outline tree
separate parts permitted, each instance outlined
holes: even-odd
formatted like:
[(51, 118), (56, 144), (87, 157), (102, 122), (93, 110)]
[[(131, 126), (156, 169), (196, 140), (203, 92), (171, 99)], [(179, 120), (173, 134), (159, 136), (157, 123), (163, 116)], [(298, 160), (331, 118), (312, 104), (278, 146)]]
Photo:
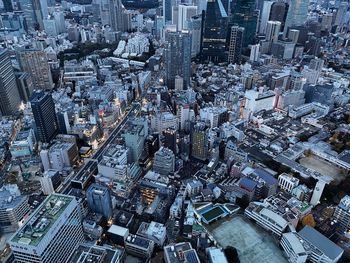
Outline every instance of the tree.
[(305, 226), (306, 226), (306, 225), (314, 228), (316, 225), (316, 223), (314, 219), (312, 214), (311, 213), (307, 215), (302, 219), (302, 225)]
[(240, 263), (239, 256), (238, 258), (238, 253), (236, 248), (231, 246), (227, 246), (224, 250), (224, 253), (229, 263)]

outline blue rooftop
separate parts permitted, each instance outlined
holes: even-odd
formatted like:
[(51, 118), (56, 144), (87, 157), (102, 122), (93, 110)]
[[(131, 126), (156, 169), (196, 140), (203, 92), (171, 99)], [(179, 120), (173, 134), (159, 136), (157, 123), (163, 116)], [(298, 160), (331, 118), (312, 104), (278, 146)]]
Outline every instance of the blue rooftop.
[(253, 191), (257, 185), (257, 182), (253, 181), (252, 179), (246, 178), (242, 178), (239, 183), (240, 186), (250, 191)]
[(267, 184), (272, 185), (277, 184), (278, 182), (276, 178), (274, 178), (272, 174), (261, 168), (258, 168), (254, 170), (253, 174), (264, 180)]

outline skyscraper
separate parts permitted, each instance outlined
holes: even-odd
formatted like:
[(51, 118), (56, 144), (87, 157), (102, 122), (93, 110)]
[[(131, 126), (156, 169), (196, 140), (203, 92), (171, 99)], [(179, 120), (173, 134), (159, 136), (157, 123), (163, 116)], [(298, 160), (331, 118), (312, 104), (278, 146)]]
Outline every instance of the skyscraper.
[(112, 217), (113, 211), (111, 197), (110, 190), (105, 186), (97, 184), (93, 184), (88, 188), (87, 193), (87, 200), (89, 208), (96, 213), (99, 213), (103, 215), (103, 216), (108, 219)]
[(193, 16), (188, 23), (188, 26), (190, 31), (192, 35), (192, 45), (191, 49), (192, 55), (193, 57), (198, 55), (200, 52), (201, 43), (202, 27), (202, 16), (200, 15), (195, 15), (197, 16)]
[(207, 8), (204, 14), (202, 41), (201, 50), (201, 56), (203, 61), (210, 61), (216, 63), (224, 62), (227, 61), (226, 41), (227, 35), (227, 31), (228, 15), (221, 0), (209, 0), (207, 3)]
[(197, 14), (197, 6), (194, 6), (186, 4), (180, 4), (178, 7), (178, 11), (177, 30), (179, 30), (180, 31), (185, 29), (188, 30), (189, 28), (188, 22), (189, 22), (191, 18)]
[(237, 0), (232, 3), (231, 8), (231, 18), (230, 25), (237, 25), (244, 28), (245, 32), (243, 40), (243, 47), (246, 48), (250, 44), (254, 44), (259, 14), (255, 9), (255, 0)]
[(280, 2), (274, 2), (271, 7), (269, 19), (267, 20), (272, 21), (277, 21), (281, 22), (281, 29), (283, 32), (289, 5), (286, 3), (282, 1), (278, 1)]
[(32, 49), (28, 49), (19, 51), (19, 59), (22, 70), (30, 74), (35, 88), (40, 89), (47, 90), (47, 89), (51, 90), (53, 87), (53, 82), (46, 52), (44, 51)]
[(124, 32), (128, 30), (130, 26), (131, 22), (131, 18), (129, 16), (126, 12), (126, 10), (121, 1), (122, 0), (109, 0), (110, 21), (110, 25), (113, 30), (116, 31), (120, 31)]
[(32, 0), (19, 0), (19, 7), (21, 11), (23, 11), (24, 16), (25, 16), (28, 28), (28, 29), (33, 30), (38, 27), (36, 17)]
[(267, 22), (266, 33), (266, 40), (272, 42), (277, 42), (278, 40), (279, 35), (281, 27), (281, 22), (277, 21), (269, 21)]
[(191, 152), (191, 156), (199, 160), (205, 161), (207, 159), (208, 155), (208, 130), (204, 123), (198, 123), (196, 124), (195, 124), (191, 132), (191, 141), (192, 147)]
[(80, 211), (78, 203), (74, 197), (66, 195), (55, 194), (51, 194), (31, 215), (22, 227), (16, 233), (9, 242), (12, 251), (16, 262), (36, 263), (41, 262), (67, 262), (77, 246), (84, 241), (84, 236), (80, 218), (81, 218)]
[(175, 77), (178, 76), (182, 77), (184, 86), (186, 88), (190, 85), (191, 67), (191, 44), (192, 46), (191, 34), (187, 31), (183, 31), (179, 32), (166, 32), (165, 38), (167, 42), (167, 46), (165, 52), (166, 74), (166, 83), (169, 89), (175, 89)]
[(15, 76), (11, 61), (8, 54), (7, 50), (3, 49), (0, 49), (0, 113), (3, 115), (11, 115), (15, 113), (18, 109), (20, 102), (20, 98), (18, 89), (16, 83)]
[(267, 23), (269, 20), (271, 9), (274, 2), (270, 1), (264, 1), (263, 8), (262, 12), (260, 16), (260, 20), (259, 33), (264, 34), (266, 30), (266, 27)]
[(231, 28), (231, 32), (229, 46), (228, 62), (231, 63), (240, 63), (241, 59), (242, 46), (244, 34), (244, 28), (237, 26), (232, 26)]
[(339, 8), (338, 8), (334, 24), (338, 26), (342, 26), (343, 25), (347, 10), (348, 10), (348, 5), (349, 5), (347, 1), (343, 1), (342, 3), (341, 1)]
[(300, 26), (304, 24), (307, 21), (308, 13), (309, 0), (290, 0), (290, 5), (288, 9), (286, 20), (284, 30), (284, 36), (286, 36), (290, 27), (296, 26)]
[(177, 1), (175, 0), (163, 0), (163, 13), (164, 25), (171, 23), (172, 19), (172, 7), (175, 6)]
[(38, 140), (44, 143), (48, 143), (56, 136), (58, 132), (58, 128), (57, 119), (55, 111), (55, 106), (51, 95), (42, 91), (35, 91), (30, 101), (32, 110), (34, 117), (37, 133)]

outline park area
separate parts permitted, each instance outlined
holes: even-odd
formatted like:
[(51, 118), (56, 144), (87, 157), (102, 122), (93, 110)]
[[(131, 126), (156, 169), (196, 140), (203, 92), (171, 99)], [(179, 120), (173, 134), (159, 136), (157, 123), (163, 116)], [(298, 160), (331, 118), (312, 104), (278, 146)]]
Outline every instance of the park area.
[(241, 263), (249, 263), (253, 262), (266, 263), (288, 263), (287, 259), (283, 255), (282, 250), (278, 247), (278, 243), (273, 239), (269, 233), (255, 225), (253, 223), (241, 216), (233, 217), (222, 219), (206, 227), (218, 243), (224, 248), (231, 245), (237, 249), (240, 260)]

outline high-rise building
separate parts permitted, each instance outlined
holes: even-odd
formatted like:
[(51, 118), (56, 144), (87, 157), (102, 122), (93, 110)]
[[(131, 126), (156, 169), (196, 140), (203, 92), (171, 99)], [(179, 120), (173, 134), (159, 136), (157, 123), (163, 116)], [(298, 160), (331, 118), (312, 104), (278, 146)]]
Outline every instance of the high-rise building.
[(267, 22), (269, 21), (271, 9), (274, 2), (272, 1), (264, 1), (263, 4), (263, 8), (262, 12), (260, 16), (261, 17), (260, 20), (259, 33), (264, 34), (265, 34), (266, 30)]
[(173, 151), (173, 153), (175, 153), (177, 152), (176, 148), (176, 143), (177, 131), (174, 129), (173, 129), (170, 128), (164, 131), (163, 130), (164, 141), (163, 143), (164, 147), (165, 147)]
[(12, 115), (18, 111), (20, 103), (20, 97), (16, 82), (14, 71), (12, 65), (10, 58), (6, 49), (0, 49), (0, 113), (3, 115)]
[(54, 102), (51, 95), (42, 91), (36, 91), (32, 96), (30, 101), (32, 110), (34, 117), (36, 129), (38, 140), (44, 143), (48, 143), (57, 135), (58, 131), (58, 127), (56, 115)]
[(16, 231), (20, 227), (21, 222), (24, 218), (30, 211), (28, 201), (28, 197), (25, 195), (21, 195), (17, 185), (5, 185), (0, 188), (0, 232), (5, 233)]
[(197, 56), (200, 52), (201, 45), (202, 27), (202, 17), (201, 15), (197, 15), (192, 17), (191, 18), (188, 22), (188, 27), (192, 35), (192, 48), (191, 46), (192, 57), (193, 57)]
[(242, 46), (243, 42), (244, 34), (245, 31), (243, 27), (236, 26), (232, 26), (230, 32), (231, 33), (230, 38), (229, 46), (228, 61), (230, 63), (240, 63), (241, 61)]
[(290, 0), (290, 5), (288, 9), (286, 20), (284, 30), (284, 36), (286, 36), (288, 32), (288, 29), (294, 26), (300, 26), (304, 24), (307, 21), (308, 13), (309, 0)]
[(279, 35), (281, 27), (281, 22), (277, 21), (269, 21), (267, 22), (266, 31), (266, 40), (270, 42), (277, 42), (278, 40)]
[(167, 42), (167, 46), (165, 52), (166, 74), (166, 83), (169, 89), (175, 89), (175, 79), (177, 75), (183, 78), (183, 85), (186, 89), (190, 85), (191, 67), (191, 47), (192, 43), (190, 31), (182, 31), (180, 32), (167, 32), (165, 37)]
[(177, 4), (178, 0), (163, 0), (163, 15), (164, 25), (168, 24), (172, 22), (172, 8)]
[(21, 263), (56, 262), (66, 262), (74, 252), (76, 247), (85, 240), (81, 223), (81, 217), (79, 205), (75, 197), (58, 194), (51, 194), (31, 215), (24, 225), (19, 229), (9, 242), (12, 251), (16, 262)]
[(269, 21), (277, 21), (281, 22), (281, 30), (284, 30), (284, 27), (286, 19), (289, 6), (288, 4), (282, 1), (277, 1), (279, 2), (274, 2), (271, 7)]
[(344, 2), (341, 2), (336, 14), (336, 16), (334, 24), (338, 26), (342, 26), (344, 22), (346, 14), (348, 9), (349, 3), (346, 1), (342, 1)]
[(31, 78), (36, 89), (51, 90), (53, 87), (53, 82), (46, 52), (44, 51), (32, 49), (28, 49), (19, 51), (19, 59), (22, 70), (30, 74)]
[(181, 31), (182, 30), (188, 30), (189, 28), (188, 22), (189, 22), (191, 18), (197, 14), (197, 6), (185, 4), (180, 4), (178, 7), (178, 13), (177, 26), (177, 30)]
[(3, 0), (4, 11), (7, 12), (12, 12), (13, 10), (13, 5), (11, 0)]
[(192, 145), (191, 156), (199, 160), (205, 161), (208, 157), (208, 130), (205, 124), (203, 123), (196, 123), (192, 129), (191, 134), (191, 141)]
[(24, 12), (23, 13), (26, 20), (27, 25), (29, 30), (33, 30), (38, 28), (36, 16), (34, 9), (33, 2), (32, 0), (19, 0), (19, 9)]
[(162, 175), (166, 175), (166, 176), (175, 171), (175, 157), (174, 153), (170, 149), (163, 147), (161, 147), (155, 154), (153, 168), (154, 171)]
[(250, 57), (250, 61), (255, 62), (257, 62), (259, 60), (260, 54), (260, 44), (255, 44), (257, 45), (252, 45), (251, 48)]
[(110, 19), (110, 24), (111, 28), (115, 31), (119, 31), (124, 32), (130, 29), (131, 23), (131, 18), (126, 12), (126, 10), (121, 1), (122, 0), (109, 0), (109, 7), (110, 15), (109, 13)]
[(348, 231), (350, 228), (350, 196), (346, 195), (340, 201), (338, 205), (335, 210), (334, 214), (334, 218), (336, 219), (340, 226), (344, 231)]
[(40, 30), (44, 29), (44, 27), (43, 20), (47, 18), (48, 14), (48, 11), (47, 0), (32, 0), (36, 21)]
[(28, 73), (24, 72), (17, 72), (15, 73), (17, 85), (19, 92), (20, 97), (22, 101), (27, 102), (28, 102), (33, 92), (34, 88), (33, 83), (31, 77)]
[(237, 25), (244, 28), (245, 32), (243, 40), (243, 48), (247, 48), (249, 44), (254, 44), (255, 39), (258, 20), (259, 13), (255, 9), (255, 0), (237, 0), (232, 3), (231, 8), (231, 14), (230, 25)]
[(97, 184), (92, 184), (88, 189), (86, 194), (87, 196), (87, 202), (90, 209), (96, 213), (98, 213), (102, 214), (105, 218), (110, 219), (113, 214), (113, 210), (111, 196), (110, 189), (105, 186)]
[(227, 31), (228, 15), (221, 0), (212, 0), (207, 2), (207, 8), (205, 13), (204, 11), (203, 29), (201, 51), (201, 56), (203, 61), (210, 61), (216, 63), (224, 62), (227, 61), (226, 41), (227, 35)]

